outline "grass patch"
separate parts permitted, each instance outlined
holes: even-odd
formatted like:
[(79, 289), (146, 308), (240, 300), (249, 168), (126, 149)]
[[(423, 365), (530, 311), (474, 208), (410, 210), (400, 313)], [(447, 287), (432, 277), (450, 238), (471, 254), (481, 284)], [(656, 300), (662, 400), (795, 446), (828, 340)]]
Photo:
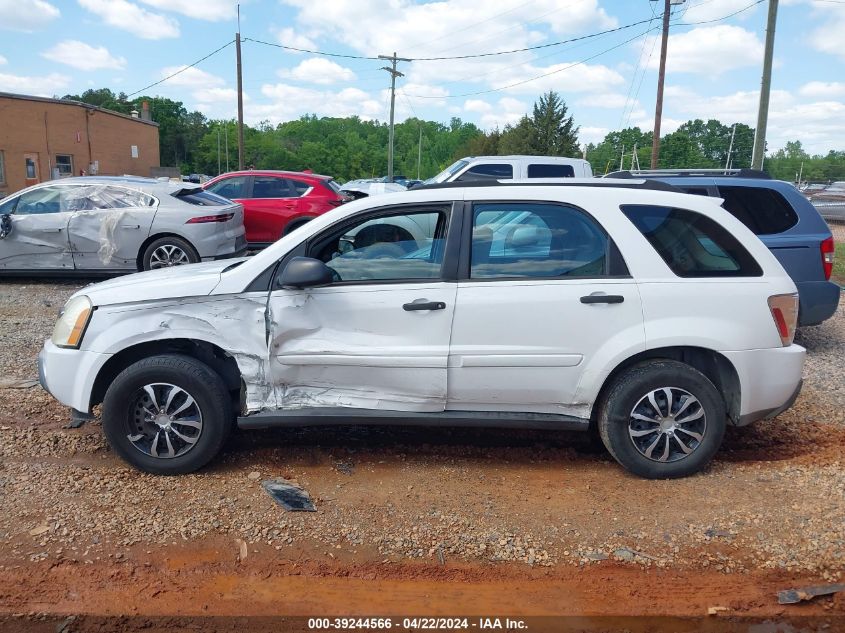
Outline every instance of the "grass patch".
[(840, 284), (840, 285), (845, 286), (845, 243), (835, 243), (835, 257), (832, 278)]

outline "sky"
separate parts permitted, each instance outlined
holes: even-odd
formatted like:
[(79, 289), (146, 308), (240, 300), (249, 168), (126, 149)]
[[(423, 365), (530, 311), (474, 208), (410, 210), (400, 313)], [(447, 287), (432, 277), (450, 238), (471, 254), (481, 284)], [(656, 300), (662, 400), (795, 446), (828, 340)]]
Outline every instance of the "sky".
[[(396, 97), (396, 121), (414, 116), (446, 123), (454, 116), (488, 129), (516, 122), (544, 91), (555, 90), (565, 99), (583, 143), (598, 142), (609, 132), (631, 126), (653, 129), (662, 2), (638, 0), (240, 0), (245, 122), (274, 124), (309, 114), (388, 120), (390, 79), (383, 60), (363, 58), (395, 54), (417, 61), (399, 63)], [(0, 91), (46, 96), (78, 94), (89, 88), (109, 87), (116, 92), (154, 94), (175, 99), (213, 119), (236, 117), (236, 67), (233, 41), (237, 26), (237, 0), (0, 0)], [(751, 0), (688, 0), (674, 8), (669, 43), (662, 132), (671, 132), (687, 120), (697, 118), (756, 124), (768, 2)], [(796, 139), (812, 154), (845, 149), (845, 0), (781, 0), (776, 33), (768, 139), (770, 152)], [(471, 56), (534, 48), (530, 51), (428, 62), (418, 58)], [(158, 85), (146, 87), (192, 64), (221, 47), (220, 51)], [(286, 49), (282, 46), (349, 56), (334, 57)]]

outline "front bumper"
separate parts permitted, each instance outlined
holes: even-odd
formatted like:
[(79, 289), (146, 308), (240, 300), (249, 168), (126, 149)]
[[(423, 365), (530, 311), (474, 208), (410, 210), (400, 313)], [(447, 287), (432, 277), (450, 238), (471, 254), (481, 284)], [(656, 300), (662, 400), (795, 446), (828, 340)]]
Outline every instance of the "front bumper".
[(807, 351), (796, 343), (787, 347), (729, 352), (723, 352), (724, 356), (732, 363), (739, 377), (741, 392), (740, 413), (738, 425), (743, 426), (758, 420), (771, 418), (788, 409), (799, 395), (803, 379), (803, 366)]
[(58, 348), (48, 338), (38, 356), (38, 372), (40, 385), (62, 404), (83, 413), (90, 413), (90, 399), (94, 381), (101, 368), (112, 355), (82, 350)]

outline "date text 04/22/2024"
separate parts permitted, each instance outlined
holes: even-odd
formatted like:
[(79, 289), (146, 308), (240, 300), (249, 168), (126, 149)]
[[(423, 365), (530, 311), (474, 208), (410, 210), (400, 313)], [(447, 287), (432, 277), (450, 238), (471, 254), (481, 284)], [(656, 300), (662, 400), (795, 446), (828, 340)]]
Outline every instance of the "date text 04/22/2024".
[(424, 617), (408, 617), (395, 621), (391, 618), (357, 618), (308, 618), (308, 628), (314, 630), (361, 630), (365, 629), (388, 630), (395, 628), (403, 630), (419, 631), (426, 630), (470, 630), (523, 631), (528, 629), (527, 623), (520, 619), (489, 617), (462, 618)]

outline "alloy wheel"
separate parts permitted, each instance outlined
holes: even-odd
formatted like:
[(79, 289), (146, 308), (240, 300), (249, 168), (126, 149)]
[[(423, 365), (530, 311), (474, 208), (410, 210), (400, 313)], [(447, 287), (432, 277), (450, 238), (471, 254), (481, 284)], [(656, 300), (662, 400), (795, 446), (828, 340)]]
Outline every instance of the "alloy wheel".
[(675, 462), (690, 456), (700, 445), (706, 432), (706, 414), (700, 401), (691, 393), (678, 387), (662, 387), (649, 392), (640, 399), (630, 413), (628, 424), (628, 434), (638, 452), (650, 460), (660, 462)]
[(168, 459), (183, 455), (192, 449), (200, 438), (203, 428), (202, 414), (194, 398), (182, 388), (168, 383), (151, 383), (144, 386), (135, 393), (130, 405), (127, 437), (136, 449), (149, 456)]

